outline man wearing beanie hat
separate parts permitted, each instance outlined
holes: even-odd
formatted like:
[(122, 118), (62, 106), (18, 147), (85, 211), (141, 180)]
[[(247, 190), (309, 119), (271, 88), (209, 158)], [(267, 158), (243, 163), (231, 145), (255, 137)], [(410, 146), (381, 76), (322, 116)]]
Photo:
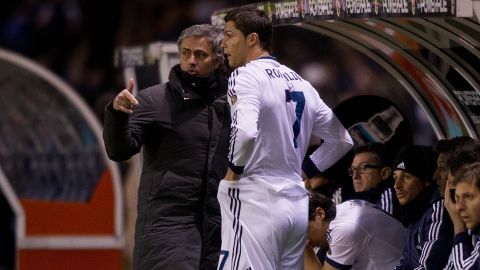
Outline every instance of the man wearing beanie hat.
[(406, 145), (400, 149), (395, 158), (392, 169), (395, 182), (394, 186), (397, 197), (401, 206), (401, 221), (407, 228), (403, 256), (399, 263), (395, 269), (442, 269), (446, 265), (452, 242), (453, 234), (453, 227), (450, 219), (443, 205), (443, 200), (439, 191), (433, 180), (433, 176), (435, 172), (437, 156), (432, 147), (413, 145)]

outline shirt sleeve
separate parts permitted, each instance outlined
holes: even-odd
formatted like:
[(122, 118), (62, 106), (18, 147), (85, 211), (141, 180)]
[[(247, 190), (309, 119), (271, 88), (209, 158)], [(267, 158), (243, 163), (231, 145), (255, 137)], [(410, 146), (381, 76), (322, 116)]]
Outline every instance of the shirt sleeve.
[(386, 188), (382, 193), (379, 200), (376, 205), (381, 209), (393, 216), (394, 216), (394, 196), (393, 198), (394, 195), (395, 197), (393, 188)]
[(423, 237), (423, 243), (420, 243), (422, 246), (419, 262), (419, 266), (414, 269), (442, 269), (446, 265), (451, 248), (453, 228), (452, 224), (448, 220), (447, 214), (443, 205), (443, 200), (439, 200), (432, 205), (431, 211), (427, 212), (428, 217), (422, 229)]
[(369, 240), (369, 234), (360, 227), (355, 223), (350, 223), (348, 224), (344, 224), (340, 227), (335, 227), (335, 232), (329, 231), (331, 241), (329, 242), (330, 251), (327, 255), (326, 260), (330, 265), (335, 267), (339, 269), (349, 269), (351, 268), (359, 253), (363, 250), (365, 242)]
[(145, 127), (148, 123), (150, 118), (153, 118), (152, 113), (152, 107), (140, 94), (136, 97), (139, 102), (132, 115), (119, 111), (115, 111), (111, 104), (107, 105), (105, 112), (103, 135), (104, 143), (107, 154), (112, 161), (124, 161), (128, 159), (139, 152), (143, 144), (143, 138), (145, 131)]
[(230, 145), (228, 160), (230, 169), (237, 174), (241, 174), (253, 151), (254, 143), (258, 133), (257, 123), (258, 123), (260, 108), (260, 84), (252, 74), (248, 73), (245, 69), (239, 68), (232, 73), (229, 79), (228, 101), (231, 107), (231, 116), (232, 116)]
[(413, 269), (407, 265), (407, 261), (405, 257), (405, 252), (404, 250), (404, 255), (400, 260), (397, 265), (394, 269), (395, 270), (408, 270)]
[(345, 155), (348, 151), (352, 149), (353, 141), (347, 130), (344, 127), (330, 108), (320, 99), (319, 100), (318, 109), (316, 115), (316, 119), (313, 131), (313, 135), (317, 136), (323, 140), (323, 143), (307, 158), (302, 166), (302, 168), (308, 177), (312, 177), (321, 172), (327, 169), (334, 164)]
[(476, 243), (475, 248), (472, 244), (472, 240), (470, 236), (467, 232), (463, 232), (458, 234), (454, 238), (453, 243), (453, 247), (451, 251), (447, 265), (443, 270), (451, 270), (453, 269), (458, 270), (462, 269), (463, 270), (477, 269), (480, 265), (479, 250), (480, 245), (480, 241)]

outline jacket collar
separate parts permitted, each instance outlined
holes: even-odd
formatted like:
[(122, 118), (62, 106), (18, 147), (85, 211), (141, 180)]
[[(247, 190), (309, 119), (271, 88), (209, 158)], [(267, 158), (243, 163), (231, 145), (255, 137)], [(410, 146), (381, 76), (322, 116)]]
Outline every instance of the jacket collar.
[(183, 100), (191, 100), (204, 99), (213, 100), (217, 98), (226, 94), (227, 88), (227, 81), (225, 77), (221, 74), (217, 72), (208, 77), (204, 78), (196, 78), (181, 70), (179, 63), (170, 70), (168, 86), (173, 90), (182, 96)]
[(437, 186), (435, 184), (431, 184), (431, 185), (425, 188), (414, 200), (409, 203), (405, 205), (400, 207), (401, 212), (401, 216), (400, 218), (402, 223), (406, 226), (410, 224), (415, 222), (420, 219), (428, 208), (430, 208), (433, 203), (437, 201), (442, 199)]

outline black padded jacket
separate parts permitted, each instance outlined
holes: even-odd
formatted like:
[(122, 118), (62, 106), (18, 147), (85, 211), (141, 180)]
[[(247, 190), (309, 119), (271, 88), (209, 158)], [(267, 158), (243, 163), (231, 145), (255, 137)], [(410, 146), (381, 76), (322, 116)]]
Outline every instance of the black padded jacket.
[(216, 269), (220, 247), (220, 211), (216, 196), (219, 181), (226, 174), (230, 124), (230, 111), (226, 100), (227, 80), (221, 75), (215, 75), (215, 79), (199, 81), (189, 80), (177, 65), (171, 70), (168, 83), (157, 85), (140, 91), (136, 97), (139, 103), (131, 116), (125, 113), (114, 111), (111, 103), (107, 107), (104, 122), (104, 138), (107, 154), (113, 161), (123, 161), (138, 153), (143, 145), (143, 166), (138, 193), (137, 217), (135, 235), (134, 260), (134, 269)]

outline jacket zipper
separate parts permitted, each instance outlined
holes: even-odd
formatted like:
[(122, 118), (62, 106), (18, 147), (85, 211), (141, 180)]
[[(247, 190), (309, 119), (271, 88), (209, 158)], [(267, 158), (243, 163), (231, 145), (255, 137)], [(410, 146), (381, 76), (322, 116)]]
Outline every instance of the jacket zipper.
[(201, 269), (203, 269), (206, 257), (206, 253), (205, 255), (207, 245), (206, 236), (208, 233), (206, 230), (207, 221), (205, 217), (206, 211), (205, 212), (206, 206), (206, 202), (207, 198), (206, 194), (208, 178), (209, 169), (209, 165), (210, 145), (212, 140), (213, 118), (213, 105), (209, 101), (208, 108), (208, 117), (207, 122), (209, 133), (206, 152), (204, 169), (204, 173), (202, 181), (201, 199), (202, 207), (201, 222), (202, 226), (202, 236), (201, 259)]

